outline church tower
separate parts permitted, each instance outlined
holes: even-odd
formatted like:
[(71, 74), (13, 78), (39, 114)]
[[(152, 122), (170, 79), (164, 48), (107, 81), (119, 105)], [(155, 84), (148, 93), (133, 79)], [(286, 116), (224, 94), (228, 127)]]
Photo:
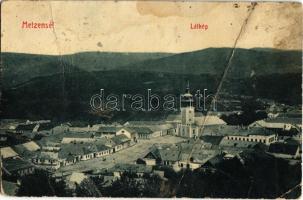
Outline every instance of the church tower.
[(181, 101), (181, 121), (182, 125), (190, 125), (194, 124), (194, 115), (195, 115), (194, 111), (193, 100), (193, 96), (190, 92), (189, 84), (188, 82), (187, 87), (185, 93), (182, 95), (181, 96), (180, 103)]

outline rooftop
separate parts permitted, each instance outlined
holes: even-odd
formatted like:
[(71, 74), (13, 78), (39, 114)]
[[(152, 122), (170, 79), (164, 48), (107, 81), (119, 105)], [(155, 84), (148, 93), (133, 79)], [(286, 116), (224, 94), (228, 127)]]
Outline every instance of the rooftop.
[(151, 134), (152, 132), (152, 130), (150, 128), (146, 127), (129, 127), (127, 128), (131, 129), (140, 134)]
[(125, 172), (142, 173), (150, 173), (152, 172), (152, 168), (153, 167), (144, 165), (136, 164), (132, 164), (118, 163), (113, 167), (108, 170), (110, 172)]
[(33, 166), (32, 164), (28, 162), (18, 158), (14, 159), (15, 158), (10, 158), (8, 159), (4, 159), (3, 162), (3, 167), (9, 172), (13, 172), (18, 170), (25, 169), (30, 167), (34, 167)]
[(127, 122), (123, 125), (130, 126), (143, 126), (141, 125), (145, 126), (154, 125), (158, 125), (165, 124), (165, 122), (161, 121), (129, 121)]
[(42, 151), (38, 153), (36, 157), (37, 158), (42, 159), (57, 160), (58, 158), (58, 152), (50, 152), (46, 151)]
[(297, 118), (283, 117), (279, 117), (275, 118), (269, 118), (264, 120), (265, 122), (272, 123), (282, 123), (293, 124), (297, 124), (301, 125), (302, 124), (302, 120), (301, 118)]
[(213, 136), (207, 135), (203, 136), (203, 135), (199, 138), (202, 140), (206, 143), (209, 143), (213, 145), (219, 145), (221, 141), (223, 138), (223, 136)]
[(41, 131), (50, 130), (55, 127), (55, 125), (51, 123), (41, 123), (43, 124), (39, 124), (39, 127), (37, 131)]
[(115, 136), (112, 138), (110, 139), (113, 141), (117, 144), (121, 144), (126, 142), (129, 141), (131, 140), (126, 136), (127, 135), (122, 134), (121, 135)]
[(32, 131), (35, 127), (37, 124), (21, 124), (16, 127), (16, 131)]
[(13, 148), (15, 151), (16, 152), (23, 158), (27, 159), (31, 159), (33, 157), (37, 154), (37, 152), (40, 148), (35, 142), (31, 141), (32, 142), (28, 142), (23, 144), (15, 145)]
[(0, 149), (1, 155), (3, 158), (8, 158), (18, 156), (18, 154), (10, 147), (4, 147)]
[(224, 138), (225, 139), (222, 139), (219, 145), (219, 146), (223, 147), (227, 147), (242, 148), (252, 148), (258, 144), (258, 142), (243, 141), (241, 140), (242, 141), (236, 140), (238, 141), (232, 140), (228, 140)]
[(107, 133), (116, 133), (119, 129), (123, 128), (119, 126), (120, 127), (116, 126), (100, 126), (98, 130), (98, 132)]
[(272, 143), (274, 144), (270, 144), (268, 152), (272, 153), (284, 154), (295, 155), (298, 149), (299, 149), (299, 145), (294, 144), (280, 143)]
[(233, 126), (227, 126), (223, 125), (221, 126), (215, 126), (205, 127), (203, 130), (203, 135), (214, 135), (221, 136), (236, 135), (240, 136), (257, 135), (271, 135), (275, 133), (265, 128), (259, 127), (248, 127), (250, 128), (245, 127)]

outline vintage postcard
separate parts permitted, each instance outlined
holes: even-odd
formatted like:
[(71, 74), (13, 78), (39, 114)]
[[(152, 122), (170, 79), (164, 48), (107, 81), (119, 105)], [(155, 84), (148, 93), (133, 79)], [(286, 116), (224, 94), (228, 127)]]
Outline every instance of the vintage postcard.
[(0, 100), (1, 196), (95, 197), (212, 198), (245, 198), (252, 199), (301, 198), (302, 111), (302, 4), (298, 2), (258, 2), (154, 1), (83, 1), (61, 0), (30, 1), (7, 0), (1, 2), (1, 87)]

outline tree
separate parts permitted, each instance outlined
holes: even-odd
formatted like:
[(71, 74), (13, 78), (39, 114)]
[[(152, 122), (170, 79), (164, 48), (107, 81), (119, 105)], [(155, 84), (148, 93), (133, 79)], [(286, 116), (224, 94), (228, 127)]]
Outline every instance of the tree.
[(17, 196), (38, 196), (36, 197), (43, 196), (71, 196), (71, 193), (66, 188), (65, 182), (61, 180), (62, 181), (57, 181), (53, 178), (52, 178), (50, 173), (46, 171), (42, 170), (36, 170), (33, 174), (22, 177), (20, 187), (17, 192)]
[(121, 175), (121, 178), (115, 181), (114, 181), (112, 185), (108, 187), (102, 187), (102, 184), (97, 184), (103, 188), (99, 188), (99, 190), (103, 192), (101, 193), (105, 196), (118, 197), (162, 197), (163, 191), (163, 187), (165, 186), (164, 182), (159, 176), (155, 175), (145, 175), (142, 177), (137, 176), (136, 174), (126, 172)]
[(90, 178), (86, 178), (78, 185), (76, 185), (76, 189), (75, 192), (77, 197), (100, 197), (102, 196), (96, 185)]

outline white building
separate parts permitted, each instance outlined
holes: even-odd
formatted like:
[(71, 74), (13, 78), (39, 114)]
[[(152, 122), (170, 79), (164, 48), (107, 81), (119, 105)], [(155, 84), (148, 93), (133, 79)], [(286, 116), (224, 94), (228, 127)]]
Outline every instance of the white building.
[(185, 94), (181, 95), (181, 123), (178, 123), (177, 125), (176, 132), (178, 136), (185, 137), (189, 137), (189, 138), (198, 136), (198, 128), (195, 124), (195, 112), (193, 104), (193, 96), (190, 92), (189, 86), (187, 86)]
[(255, 142), (262, 143), (266, 145), (269, 145), (277, 141), (277, 135), (274, 133), (270, 131), (263, 128), (250, 128), (246, 129), (235, 129), (235, 132), (228, 133), (228, 135), (223, 138), (227, 140), (238, 141)]
[(293, 129), (291, 128), (298, 129), (302, 130), (302, 120), (299, 118), (292, 118), (282, 117), (278, 117), (276, 118), (271, 118), (260, 120), (257, 121), (251, 124), (250, 127), (262, 127), (272, 129), (278, 129), (285, 130), (287, 131)]

